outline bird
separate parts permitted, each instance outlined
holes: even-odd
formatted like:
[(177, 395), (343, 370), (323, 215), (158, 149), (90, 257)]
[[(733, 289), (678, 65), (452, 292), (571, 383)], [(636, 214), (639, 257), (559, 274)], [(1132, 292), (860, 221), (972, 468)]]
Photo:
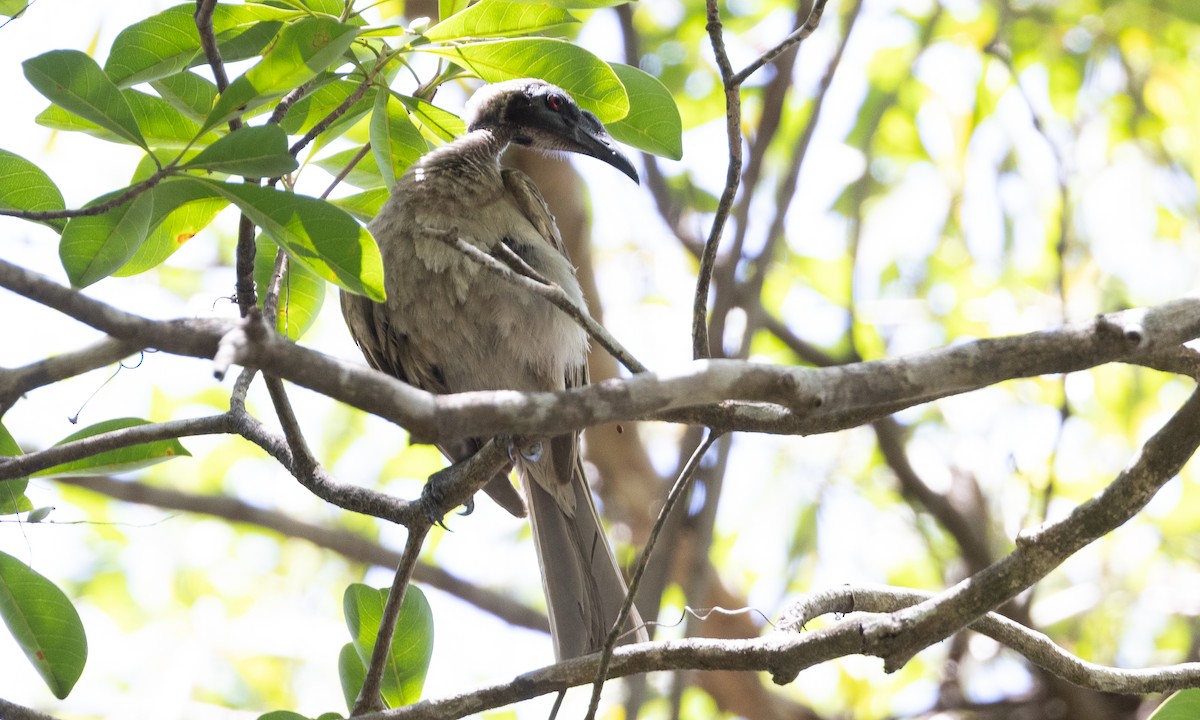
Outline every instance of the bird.
[[(511, 144), (555, 154), (577, 153), (601, 160), (638, 183), (637, 171), (594, 114), (581, 108), (565, 90), (543, 80), (526, 78), (483, 85), (465, 104), (466, 134), (423, 155), (395, 182), (389, 197), (367, 228), (379, 244), (385, 271), (385, 303), (343, 291), (340, 304), (347, 327), (370, 366), (426, 391), (440, 393), (490, 390), (561, 391), (587, 384), (588, 337), (579, 324), (549, 302), (493, 274), (446, 241), (454, 237), (496, 257), (513, 253), (586, 312), (583, 295), (554, 219), (534, 182), (520, 171), (501, 166), (501, 155)], [(524, 494), (517, 492), (504, 472), (485, 485), (485, 492), (513, 515), (529, 513), (557, 660), (599, 651), (617, 618), (628, 591), (599, 518), (582, 465), (578, 431), (548, 437), (513, 439), (510, 452)], [(488, 437), (438, 445), (450, 462), (462, 461), (481, 447)], [(622, 630), (621, 643), (647, 640), (645, 627), (634, 608)]]

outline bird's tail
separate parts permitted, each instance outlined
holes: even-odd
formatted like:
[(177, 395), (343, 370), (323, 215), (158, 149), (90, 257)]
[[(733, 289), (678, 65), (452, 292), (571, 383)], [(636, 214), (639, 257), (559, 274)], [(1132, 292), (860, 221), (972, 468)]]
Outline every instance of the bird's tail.
[[(564, 510), (562, 502), (526, 474), (522, 475), (548, 608), (552, 636), (557, 660), (561, 660), (599, 651), (616, 620), (628, 590), (602, 526), (581, 466), (576, 460), (570, 486), (574, 493), (574, 514)], [(648, 636), (636, 608), (632, 608), (618, 644), (646, 641)]]

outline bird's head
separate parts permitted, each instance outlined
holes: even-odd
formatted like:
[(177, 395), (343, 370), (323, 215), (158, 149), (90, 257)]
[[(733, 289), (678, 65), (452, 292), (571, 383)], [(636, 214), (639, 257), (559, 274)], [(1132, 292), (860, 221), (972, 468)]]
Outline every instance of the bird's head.
[(603, 125), (595, 115), (578, 107), (574, 100), (561, 88), (537, 79), (519, 79), (487, 85), (478, 90), (466, 104), (469, 130), (489, 129), (504, 132), (512, 143), (546, 151), (574, 152), (596, 158), (616, 168), (638, 183), (638, 174), (629, 159), (619, 151)]

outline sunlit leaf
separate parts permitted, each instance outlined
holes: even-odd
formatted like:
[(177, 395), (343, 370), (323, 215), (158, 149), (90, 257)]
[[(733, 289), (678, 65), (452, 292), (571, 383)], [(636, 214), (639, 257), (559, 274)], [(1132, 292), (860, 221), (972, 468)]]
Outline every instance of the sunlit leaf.
[[(49, 211), (65, 209), (65, 202), (61, 193), (50, 177), (35, 164), (13, 153), (0, 149), (0, 208), (6, 208), (33, 211)], [(60, 232), (66, 224), (66, 219), (41, 221)]]
[[(406, 590), (385, 668), (381, 693), (388, 707), (399, 707), (419, 700), (432, 653), (434, 630), (432, 612), (427, 600), (420, 589), (410, 584)], [(361, 584), (352, 584), (344, 593), (344, 611), (353, 646), (364, 664), (369, 663), (374, 647), (388, 593), (388, 589), (377, 589)]]
[(384, 300), (382, 259), (374, 238), (348, 214), (328, 202), (305, 196), (247, 184), (228, 184), (208, 180), (178, 178), (171, 183), (200, 183), (213, 193), (235, 204), (274, 241), (286, 250), (293, 260), (304, 265), (318, 276), (354, 293), (365, 295), (376, 301)]
[(393, 94), (404, 105), (414, 120), (423, 128), (444, 141), (450, 141), (466, 132), (466, 126), (462, 119), (456, 115), (422, 99), (398, 94)]
[(377, 90), (375, 103), (370, 125), (370, 136), (372, 152), (381, 171), (385, 185), (390, 189), (409, 166), (428, 150), (428, 146), (420, 133), (412, 123), (404, 106), (385, 86)]
[(547, 38), (518, 38), (447, 46), (433, 45), (419, 47), (421, 51), (433, 53), (449, 59), (488, 82), (493, 82), (528, 77), (539, 78), (563, 88), (584, 108), (596, 114), (602, 122), (608, 123), (625, 117), (630, 109), (627, 94), (618, 77), (609, 65), (588, 51), (567, 41)]
[[(54, 466), (34, 473), (31, 477), (59, 477), (86, 474), (110, 474), (137, 470), (181, 456), (191, 456), (177, 438), (143, 443), (127, 447), (102, 451), (88, 457)], [(131, 427), (148, 424), (148, 421), (136, 418), (119, 418), (100, 422), (75, 432), (55, 444), (57, 446), (102, 434)]]
[(201, 186), (185, 183), (168, 182), (160, 183), (150, 190), (154, 200), (153, 212), (149, 223), (150, 232), (126, 263), (112, 274), (116, 276), (128, 276), (137, 274), (158, 266), (189, 240), (212, 222), (229, 203), (226, 199), (213, 196), (212, 192)]
[[(186, 3), (168, 9), (139, 21), (118, 33), (105, 64), (105, 71), (114, 82), (125, 87), (175, 74), (204, 59), (194, 16), (196, 3)], [(278, 22), (267, 22), (296, 16), (296, 12), (265, 6), (221, 4), (215, 6), (212, 21), (222, 60), (232, 62), (257, 54), (279, 27)], [(255, 44), (255, 48), (249, 51), (248, 46)]]
[(158, 92), (162, 99), (178, 110), (190, 119), (199, 123), (210, 113), (218, 93), (216, 85), (209, 80), (189, 71), (183, 71), (151, 81), (151, 86)]
[(55, 696), (61, 699), (68, 695), (81, 675), (87, 659), (87, 640), (80, 617), (69, 599), (57, 586), (16, 558), (0, 551), (0, 613), (17, 643)]
[(612, 67), (628, 92), (631, 110), (627, 116), (606, 126), (613, 137), (624, 144), (674, 160), (682, 158), (682, 123), (679, 111), (669, 91), (661, 81), (639, 69), (626, 65), (613, 63)]
[(227, 174), (254, 177), (278, 177), (293, 171), (299, 166), (296, 160), (288, 151), (288, 138), (283, 129), (274, 124), (259, 126), (246, 126), (230, 133), (215, 142), (182, 166), (187, 169), (203, 169)]
[[(88, 286), (110, 275), (128, 261), (147, 236), (154, 205), (153, 198), (149, 192), (142, 192), (133, 199), (126, 201), (99, 215), (75, 217), (70, 219), (63, 231), (59, 246), (60, 259), (73, 287), (80, 288)], [(91, 201), (84, 207), (92, 207), (106, 203), (124, 192), (124, 188)]]
[(235, 79), (219, 97), (213, 110), (205, 122), (205, 128), (210, 128), (245, 110), (264, 104), (280, 97), (336, 63), (357, 36), (357, 28), (326, 17), (308, 17), (284, 26), (260, 61), (243, 75)]
[(435, 41), (455, 40), (465, 38), (498, 38), (531, 33), (579, 21), (561, 8), (539, 4), (532, 4), (509, 0), (480, 0), (435, 25), (424, 33), (426, 38)]
[[(147, 144), (160, 149), (182, 149), (190, 144), (205, 145), (218, 137), (212, 133), (206, 133), (197, 139), (201, 126), (163, 99), (134, 90), (118, 91), (126, 100), (142, 131), (144, 139)], [(84, 132), (106, 140), (124, 143), (130, 142), (127, 138), (53, 104), (34, 119), (38, 124), (58, 130)]]
[(21, 14), (28, 6), (30, 0), (0, 0), (0, 16), (9, 17), (14, 17)]
[[(373, 153), (367, 152), (351, 169), (342, 182), (363, 189), (369, 189), (380, 188), (384, 186), (383, 176)], [(336, 177), (343, 172), (363, 148), (352, 148), (318, 160), (314, 164)]]
[(332, 203), (346, 211), (362, 222), (368, 222), (376, 216), (391, 193), (385, 188), (374, 188), (363, 192), (344, 197), (331, 200)]
[[(293, 340), (299, 339), (315, 322), (325, 297), (326, 281), (298, 263), (290, 262), (281, 282), (278, 301), (276, 326), (278, 331)], [(258, 303), (260, 307), (264, 305), (272, 279), (278, 246), (261, 233), (256, 240), (257, 249), (255, 259), (254, 277), (258, 291)]]
[(86, 120), (102, 127), (136, 145), (147, 148), (136, 118), (125, 97), (91, 57), (77, 50), (54, 50), (24, 61), (22, 65), (27, 79), (37, 90), (54, 104)]

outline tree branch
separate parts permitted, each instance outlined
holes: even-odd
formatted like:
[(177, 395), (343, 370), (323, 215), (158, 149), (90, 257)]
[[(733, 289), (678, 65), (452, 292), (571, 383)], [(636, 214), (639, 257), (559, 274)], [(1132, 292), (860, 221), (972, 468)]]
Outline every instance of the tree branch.
[(0, 418), (12, 407), (22, 395), (32, 390), (118, 362), (138, 352), (140, 348), (136, 344), (111, 338), (106, 338), (84, 349), (54, 356), (17, 368), (0, 370)]

